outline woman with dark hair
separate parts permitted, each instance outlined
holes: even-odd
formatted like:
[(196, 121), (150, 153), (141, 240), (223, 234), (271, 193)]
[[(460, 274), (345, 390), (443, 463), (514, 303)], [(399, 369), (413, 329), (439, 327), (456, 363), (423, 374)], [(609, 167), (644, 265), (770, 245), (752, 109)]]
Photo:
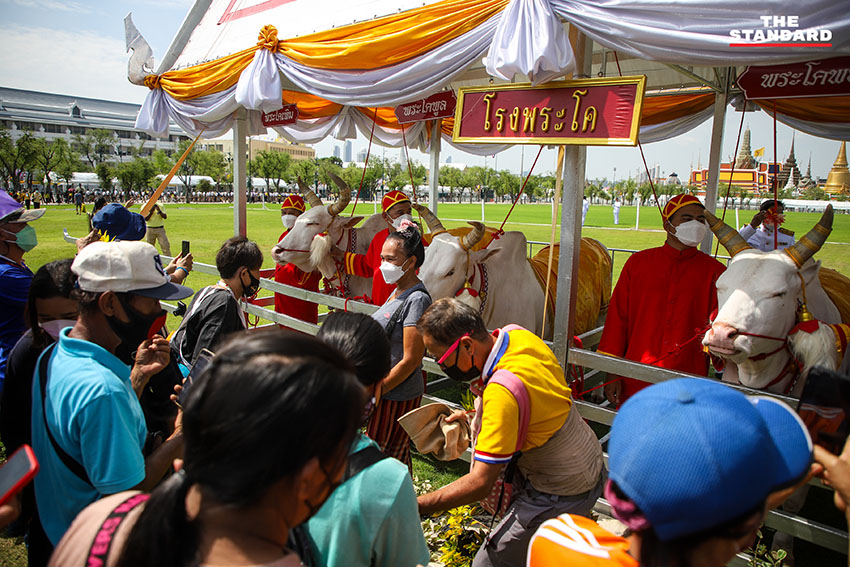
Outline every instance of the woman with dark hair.
[(299, 556), (286, 547), (290, 530), (313, 516), (339, 483), (345, 469), (349, 449), (365, 402), (364, 392), (343, 356), (317, 338), (274, 330), (236, 334), (225, 343), (204, 373), (195, 380), (184, 405), (182, 426), (185, 443), (183, 467), (149, 496), (131, 491), (104, 498), (85, 509), (64, 536), (51, 560), (51, 565), (66, 566), (101, 564), (141, 567), (208, 565), (287, 567), (301, 565)]
[(650, 386), (629, 399), (614, 418), (609, 445), (610, 478), (604, 492), (613, 513), (629, 530), (625, 538), (612, 535), (587, 518), (566, 514), (544, 522), (530, 541), (527, 567), (595, 566), (642, 567), (723, 567), (739, 552), (751, 546), (768, 508), (776, 507), (817, 471), (811, 466), (813, 445), (806, 427), (793, 409), (775, 398), (745, 395), (725, 385), (706, 379), (677, 379)]
[[(350, 449), (349, 462), (344, 481), (306, 526), (317, 564), (326, 567), (369, 567), (373, 565), (404, 566), (425, 565), (430, 559), (420, 522), (415, 492), (408, 469), (396, 460), (387, 458), (367, 436), (358, 433)], [(316, 336), (337, 349), (354, 365), (359, 382), (366, 388), (369, 399), (361, 417), (365, 423), (381, 397), (381, 382), (390, 370), (390, 345), (382, 326), (365, 314), (339, 311), (329, 314)]]
[[(22, 444), (31, 444), (32, 383), (37, 360), (42, 351), (58, 339), (59, 330), (74, 325), (78, 312), (78, 303), (70, 297), (77, 277), (70, 270), (73, 259), (64, 259), (47, 263), (37, 270), (30, 285), (25, 310), (25, 322), (29, 328), (11, 350), (7, 364), (5, 385), (0, 402), (0, 432), (7, 455), (12, 455)], [(46, 564), (50, 546), (41, 528), (36, 512), (33, 488), (31, 484), (22, 492), (21, 513), (17, 526), (29, 532), (28, 564), (34, 567)]]
[(425, 348), (420, 332), (416, 328), (416, 323), (421, 315), (431, 305), (431, 297), (417, 275), (417, 270), (424, 261), (424, 246), (417, 226), (412, 221), (402, 220), (398, 229), (388, 236), (382, 247), (380, 271), (387, 284), (396, 284), (396, 289), (387, 300), (372, 316), (384, 329), (390, 340), (392, 366), (389, 373), (381, 382), (382, 397), (367, 427), (367, 435), (377, 442), (382, 451), (406, 464), (411, 472), (410, 438), (396, 420), (403, 415), (419, 406), (424, 392), (425, 382), (421, 366)]

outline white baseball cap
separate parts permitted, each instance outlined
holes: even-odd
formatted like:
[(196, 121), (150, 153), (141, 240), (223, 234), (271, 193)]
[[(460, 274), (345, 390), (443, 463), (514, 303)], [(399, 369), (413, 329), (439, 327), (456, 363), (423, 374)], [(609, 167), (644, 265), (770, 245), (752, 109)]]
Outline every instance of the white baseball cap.
[(162, 266), (159, 254), (153, 246), (145, 242), (133, 241), (115, 241), (111, 242), (95, 242), (85, 247), (76, 257), (71, 268), (73, 273), (78, 276), (78, 287), (84, 291), (95, 292), (127, 292), (151, 298), (176, 300), (186, 298), (194, 293), (192, 289), (172, 282)]

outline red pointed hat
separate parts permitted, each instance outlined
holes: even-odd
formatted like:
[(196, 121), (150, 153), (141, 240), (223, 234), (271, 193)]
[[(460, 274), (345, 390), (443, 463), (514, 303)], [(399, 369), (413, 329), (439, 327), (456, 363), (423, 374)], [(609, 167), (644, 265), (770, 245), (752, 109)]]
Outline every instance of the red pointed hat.
[(294, 194), (290, 194), (282, 201), (281, 205), (281, 209), (289, 208), (293, 208), (298, 210), (303, 213), (305, 210), (305, 204), (303, 199), (300, 195)]
[(404, 193), (398, 190), (392, 190), (385, 195), (382, 200), (382, 210), (386, 212), (393, 206), (399, 203), (406, 202), (410, 202), (410, 198)]
[(675, 212), (683, 207), (693, 204), (699, 205), (704, 208), (704, 206), (697, 197), (689, 194), (680, 194), (670, 199), (666, 204), (662, 212), (662, 216), (665, 221), (670, 219), (670, 218)]

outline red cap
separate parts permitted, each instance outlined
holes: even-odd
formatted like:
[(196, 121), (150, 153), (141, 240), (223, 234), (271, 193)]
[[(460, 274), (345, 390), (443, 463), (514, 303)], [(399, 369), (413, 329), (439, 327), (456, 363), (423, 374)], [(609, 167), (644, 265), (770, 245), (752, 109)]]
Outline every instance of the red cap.
[(295, 194), (291, 194), (286, 196), (281, 205), (281, 209), (290, 208), (298, 209), (301, 213), (305, 212), (305, 206), (303, 198), (299, 195)]
[(393, 206), (399, 203), (406, 202), (410, 202), (410, 198), (406, 194), (398, 190), (394, 190), (389, 192), (383, 197), (382, 202), (382, 208), (385, 213)]
[(681, 208), (692, 204), (696, 204), (704, 208), (704, 205), (695, 196), (688, 194), (680, 194), (670, 199), (666, 204), (662, 212), (662, 216), (665, 221), (670, 219), (670, 218), (675, 212)]

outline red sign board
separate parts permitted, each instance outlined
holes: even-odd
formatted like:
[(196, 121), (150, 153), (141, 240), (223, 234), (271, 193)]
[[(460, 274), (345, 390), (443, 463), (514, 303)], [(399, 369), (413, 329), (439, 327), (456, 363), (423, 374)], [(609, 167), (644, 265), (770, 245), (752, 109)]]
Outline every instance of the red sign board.
[(807, 97), (850, 95), (850, 56), (836, 58), (783, 65), (765, 66), (749, 66), (738, 78), (738, 85), (745, 93), (748, 99), (798, 98)]
[(400, 105), (395, 108), (395, 115), (401, 124), (439, 118), (449, 117), (454, 114), (457, 100), (454, 92), (449, 90), (437, 93), (425, 99)]
[(293, 104), (286, 105), (279, 109), (268, 113), (263, 113), (262, 118), (262, 124), (267, 127), (291, 124), (293, 124), (297, 121), (298, 115), (297, 105)]
[(535, 87), (528, 85), (511, 85), (460, 89), (453, 134), (454, 142), (511, 144), (604, 145), (636, 145), (646, 78), (641, 76), (604, 79), (587, 79), (555, 82)]

